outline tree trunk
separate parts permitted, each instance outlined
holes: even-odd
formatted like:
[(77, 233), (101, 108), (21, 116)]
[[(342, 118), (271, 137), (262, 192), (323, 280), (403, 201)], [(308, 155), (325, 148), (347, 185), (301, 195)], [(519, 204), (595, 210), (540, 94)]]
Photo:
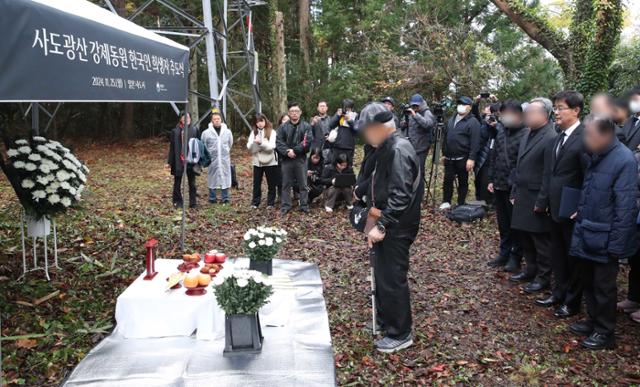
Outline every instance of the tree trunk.
[(287, 94), (286, 71), (285, 43), (284, 34), (284, 26), (283, 13), (278, 10), (275, 14), (276, 48), (275, 53), (276, 77), (278, 79), (274, 79), (275, 90), (274, 95), (274, 104), (277, 114), (278, 115), (287, 112)]
[[(134, 105), (131, 103), (122, 103), (121, 106), (121, 118), (119, 136), (120, 139), (128, 139), (133, 138), (135, 134), (134, 121)], [(126, 7), (126, 0), (114, 0), (113, 3), (115, 9), (119, 16), (126, 18), (127, 14)]]
[(310, 72), (310, 57), (309, 34), (310, 12), (310, 5), (309, 0), (299, 0), (298, 5), (299, 33), (299, 38), (300, 48), (303, 58), (303, 63), (304, 67), (305, 75), (308, 76)]

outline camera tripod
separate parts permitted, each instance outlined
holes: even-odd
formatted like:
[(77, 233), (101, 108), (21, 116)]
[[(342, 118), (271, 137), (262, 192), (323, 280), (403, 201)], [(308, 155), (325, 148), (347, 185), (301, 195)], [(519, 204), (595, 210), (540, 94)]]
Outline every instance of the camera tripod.
[(429, 203), (435, 208), (436, 202), (436, 193), (441, 153), (442, 152), (441, 148), (443, 140), (445, 125), (443, 118), (444, 117), (438, 116), (434, 136), (434, 145), (429, 174), (424, 174), (425, 194), (425, 202)]

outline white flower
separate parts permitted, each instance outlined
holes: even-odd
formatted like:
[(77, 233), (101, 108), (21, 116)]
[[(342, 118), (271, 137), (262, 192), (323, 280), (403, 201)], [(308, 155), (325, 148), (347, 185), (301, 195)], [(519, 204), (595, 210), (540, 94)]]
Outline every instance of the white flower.
[(263, 283), (264, 281), (263, 277), (261, 275), (257, 275), (252, 278), (254, 281), (255, 282), (259, 284)]
[(266, 243), (265, 241), (266, 246), (272, 246), (273, 244), (273, 239), (271, 238), (267, 238)]
[(39, 168), (41, 172), (47, 174), (51, 172), (50, 168), (48, 164), (43, 163), (43, 164), (40, 165)]
[(248, 284), (248, 280), (244, 278), (241, 278), (237, 279), (237, 285), (242, 288), (246, 287)]
[(29, 162), (25, 164), (25, 169), (28, 171), (33, 171), (37, 169), (37, 166), (34, 164)]
[(65, 182), (60, 183), (60, 188), (64, 189), (65, 190), (70, 191), (68, 190), (72, 187), (71, 186), (68, 182), (64, 181)]
[(7, 154), (10, 157), (14, 157), (18, 156), (19, 152), (15, 149), (8, 149)]
[(37, 145), (36, 149), (40, 152), (46, 155), (48, 155), (49, 152), (52, 152), (44, 145)]
[(13, 163), (14, 168), (19, 169), (24, 169), (25, 167), (25, 163), (22, 161), (17, 161)]
[(42, 160), (42, 158), (39, 154), (35, 153), (33, 153), (28, 156), (28, 158), (29, 160), (34, 161), (38, 161)]
[(29, 144), (27, 140), (23, 139), (20, 139), (15, 141), (15, 144), (20, 145), (27, 145)]
[(77, 166), (76, 168), (75, 164), (68, 160), (64, 159), (63, 158), (62, 163), (65, 167), (66, 168), (71, 171), (75, 171), (77, 170)]
[(47, 164), (48, 168), (52, 171), (60, 169), (59, 168), (59, 167), (56, 163), (52, 162), (47, 162)]
[(86, 182), (86, 175), (80, 171), (76, 171), (77, 173), (78, 178), (84, 183)]
[(264, 238), (265, 234), (264, 236), (264, 233), (260, 232), (257, 234), (259, 238)]
[(50, 196), (49, 194), (48, 201), (52, 204), (56, 204), (60, 202), (60, 196), (56, 194), (51, 194)]
[(279, 237), (276, 237), (275, 239), (276, 243), (280, 244), (282, 241), (283, 240)]
[(34, 187), (35, 185), (34, 181), (30, 179), (24, 179), (21, 184), (22, 187), (26, 189), (29, 189)]
[(56, 173), (56, 176), (59, 181), (64, 181), (68, 180), (71, 176), (69, 173), (63, 170), (61, 170)]
[(243, 237), (244, 240), (246, 241), (250, 240), (251, 236), (247, 233), (245, 233)]
[(25, 145), (18, 148), (18, 152), (25, 154), (27, 154), (31, 153), (31, 148), (29, 146)]
[(47, 140), (44, 137), (40, 136), (35, 136), (34, 135), (33, 140), (43, 142)]
[(70, 198), (66, 197), (63, 197), (61, 200), (62, 205), (65, 207), (69, 207), (71, 204), (72, 203)]
[(262, 239), (261, 238), (258, 242), (258, 243), (260, 246), (264, 246), (265, 245), (265, 241)]
[(89, 173), (90, 172), (89, 168), (85, 165), (82, 165), (83, 170), (84, 168), (85, 173)]
[(256, 243), (252, 241), (252, 242), (249, 243), (249, 248), (254, 249), (256, 247)]
[(68, 191), (70, 194), (75, 196), (77, 193), (77, 191), (74, 187), (70, 187), (68, 190)]
[(47, 193), (41, 190), (37, 190), (32, 192), (32, 196), (35, 201), (38, 201), (45, 198)]
[(217, 276), (213, 278), (212, 282), (214, 286), (219, 286), (223, 284), (225, 279), (224, 277), (220, 275), (222, 272), (217, 275)]
[(42, 175), (37, 177), (37, 182), (42, 185), (44, 185), (46, 186), (49, 182), (54, 180), (54, 177), (51, 175)]

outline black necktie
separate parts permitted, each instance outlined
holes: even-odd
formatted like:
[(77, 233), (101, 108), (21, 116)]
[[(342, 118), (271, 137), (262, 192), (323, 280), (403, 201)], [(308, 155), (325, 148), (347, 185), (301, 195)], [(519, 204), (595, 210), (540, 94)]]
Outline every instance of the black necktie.
[(563, 148), (564, 144), (564, 140), (566, 136), (566, 134), (565, 132), (561, 132), (558, 144), (556, 148), (556, 158), (558, 157), (560, 153)]

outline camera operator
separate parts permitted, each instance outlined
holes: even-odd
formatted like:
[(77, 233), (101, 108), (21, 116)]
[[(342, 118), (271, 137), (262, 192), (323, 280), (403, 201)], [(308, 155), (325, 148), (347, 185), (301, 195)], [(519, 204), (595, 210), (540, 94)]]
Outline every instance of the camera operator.
[(480, 124), (476, 118), (471, 112), (473, 102), (471, 98), (467, 96), (463, 96), (458, 99), (457, 113), (449, 119), (444, 136), (443, 145), (443, 159), (445, 168), (443, 188), (443, 202), (440, 207), (440, 210), (446, 210), (450, 208), (453, 195), (453, 184), (455, 179), (458, 178), (458, 205), (465, 204), (466, 198), (468, 191), (468, 174), (474, 169), (476, 157), (478, 153), (480, 137)]
[(403, 109), (404, 118), (401, 123), (401, 132), (405, 131), (409, 139), (415, 150), (420, 162), (420, 170), (423, 177), (426, 160), (433, 137), (433, 131), (436, 121), (434, 116), (429, 109), (427, 103), (420, 94), (414, 94), (410, 99), (408, 106)]
[(354, 101), (350, 99), (344, 99), (342, 102), (342, 108), (338, 110), (329, 123), (329, 128), (332, 128), (327, 137), (327, 141), (329, 142), (331, 151), (329, 159), (325, 159), (325, 164), (333, 164), (336, 158), (339, 154), (343, 154), (347, 155), (349, 167), (353, 165), (353, 161), (355, 150), (355, 139), (357, 132), (355, 129), (355, 120), (357, 116)]
[[(396, 113), (395, 112), (395, 101), (392, 97), (388, 96), (381, 99), (380, 102), (383, 103), (386, 108), (393, 113), (394, 117), (394, 122), (396, 123), (396, 127), (400, 129), (400, 120)], [(407, 137), (407, 134), (405, 130), (405, 132), (399, 131), (402, 136)]]
[[(481, 124), (480, 135), (480, 144), (474, 167), (475, 180), (474, 180), (476, 200), (481, 201), (488, 205), (493, 204), (493, 194), (487, 190), (489, 179), (489, 166), (488, 159), (494, 144), (497, 132), (498, 116), (499, 104), (496, 97), (487, 93), (482, 93), (476, 97), (472, 111)], [(480, 113), (479, 109), (479, 105), (482, 99), (487, 99), (486, 95), (489, 95), (488, 100), (493, 103), (485, 105)]]

